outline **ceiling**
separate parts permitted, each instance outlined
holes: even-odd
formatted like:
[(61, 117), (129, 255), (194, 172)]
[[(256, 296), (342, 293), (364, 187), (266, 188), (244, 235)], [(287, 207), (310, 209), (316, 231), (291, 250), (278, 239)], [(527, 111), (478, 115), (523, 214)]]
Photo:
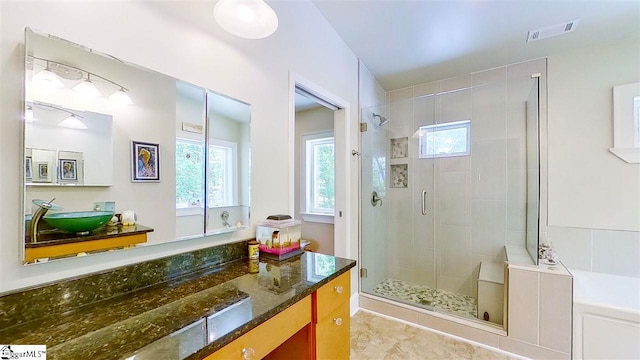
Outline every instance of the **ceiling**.
[[(531, 1), (509, 0), (494, 1), (472, 0), (463, 1), (401, 0), (312, 0), (321, 13), (371, 72), (385, 90), (393, 90), (417, 84), (554, 54), (576, 48), (640, 36), (640, 1), (580, 1), (576, 0), (556, 1)], [(551, 38), (527, 43), (527, 32), (568, 21), (576, 18), (581, 19), (575, 31)]]

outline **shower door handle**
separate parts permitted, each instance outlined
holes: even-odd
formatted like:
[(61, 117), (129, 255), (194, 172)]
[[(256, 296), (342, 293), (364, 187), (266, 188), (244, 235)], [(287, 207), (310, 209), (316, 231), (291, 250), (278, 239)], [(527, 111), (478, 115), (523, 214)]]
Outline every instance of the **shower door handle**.
[(427, 192), (425, 189), (423, 192), (422, 190), (421, 201), (421, 211), (422, 215), (426, 215), (427, 214), (426, 201), (427, 196)]

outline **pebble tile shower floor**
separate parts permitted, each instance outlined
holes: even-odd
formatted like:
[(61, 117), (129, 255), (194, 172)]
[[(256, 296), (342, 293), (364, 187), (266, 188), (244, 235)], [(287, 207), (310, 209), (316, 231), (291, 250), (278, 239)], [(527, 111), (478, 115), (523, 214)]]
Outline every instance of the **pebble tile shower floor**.
[(416, 304), (420, 306), (432, 306), (458, 316), (477, 318), (477, 300), (473, 297), (454, 293), (444, 290), (437, 290), (425, 285), (414, 284), (400, 280), (392, 279), (386, 279), (373, 288), (373, 292), (387, 298), (398, 300), (402, 302)]

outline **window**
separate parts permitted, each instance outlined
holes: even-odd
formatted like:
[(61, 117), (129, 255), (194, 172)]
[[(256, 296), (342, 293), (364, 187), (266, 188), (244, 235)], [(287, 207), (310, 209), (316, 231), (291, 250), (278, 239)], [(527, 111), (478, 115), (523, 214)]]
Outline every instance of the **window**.
[[(204, 199), (204, 141), (177, 138), (176, 143), (176, 208), (181, 209), (199, 207), (203, 207)], [(213, 140), (209, 147), (208, 158), (209, 167), (207, 191), (208, 207), (230, 206), (234, 204), (237, 198), (237, 187), (236, 183), (237, 175), (236, 160), (237, 143), (218, 140)]]
[(307, 185), (305, 191), (306, 195), (306, 212), (309, 213), (333, 215), (335, 204), (335, 143), (332, 131), (302, 136), (303, 144), (303, 150), (304, 168), (306, 179), (303, 183)]
[(211, 140), (212, 144), (209, 147), (208, 159), (209, 167), (207, 193), (209, 207), (232, 206), (237, 198), (237, 188), (235, 179), (237, 179), (237, 168), (234, 167), (237, 147), (236, 143), (218, 140)]
[(176, 141), (176, 208), (201, 207), (204, 199), (204, 163), (203, 159), (204, 153), (204, 145), (202, 141), (178, 138)]
[(425, 158), (463, 156), (470, 155), (470, 119), (461, 121), (432, 125), (419, 127), (419, 158)]

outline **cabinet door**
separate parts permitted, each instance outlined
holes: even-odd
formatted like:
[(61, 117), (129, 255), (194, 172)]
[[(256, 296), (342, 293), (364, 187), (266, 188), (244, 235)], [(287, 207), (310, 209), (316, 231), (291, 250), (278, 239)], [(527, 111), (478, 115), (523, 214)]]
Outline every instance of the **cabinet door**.
[(328, 283), (316, 291), (316, 319), (318, 321), (326, 316), (339, 306), (346, 302), (349, 303), (350, 293), (350, 272), (346, 272)]
[(334, 360), (349, 359), (350, 353), (350, 319), (349, 302), (347, 301), (338, 306), (334, 311), (330, 313), (319, 321), (316, 326), (316, 356), (318, 360)]
[(214, 353), (205, 358), (205, 360), (261, 359), (275, 349), (289, 338), (307, 325), (311, 323), (312, 317), (311, 296), (307, 297), (288, 308), (222, 348)]

